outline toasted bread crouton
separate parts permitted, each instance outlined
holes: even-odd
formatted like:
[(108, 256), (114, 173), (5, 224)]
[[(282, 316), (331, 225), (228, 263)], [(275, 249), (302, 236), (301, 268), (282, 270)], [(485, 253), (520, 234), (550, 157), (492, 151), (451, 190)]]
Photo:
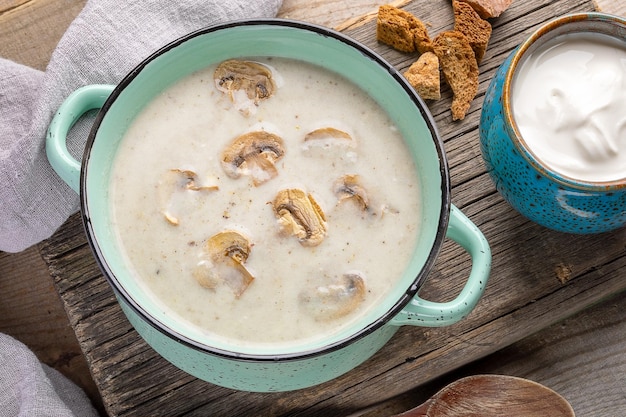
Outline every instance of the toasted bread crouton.
[(410, 22), (412, 15), (407, 12), (389, 5), (380, 5), (377, 17), (377, 39), (382, 42), (402, 52), (415, 52), (414, 36)]
[(416, 18), (414, 24), (412, 31), (414, 38), (415, 49), (422, 54), (433, 51), (432, 46), (432, 42), (428, 33), (426, 25), (420, 20)]
[(474, 51), (476, 57), (477, 63), (480, 63), (485, 53), (492, 32), (492, 28), (490, 23), (480, 17), (479, 15), (469, 4), (462, 1), (453, 0), (454, 20), (454, 30), (458, 31), (464, 34)]
[(461, 0), (467, 3), (479, 14), (481, 18), (486, 19), (497, 17), (509, 7), (513, 0)]
[(478, 90), (478, 67), (474, 52), (470, 46), (469, 42), (461, 32), (455, 31), (446, 31), (439, 34), (433, 41), (433, 48), (435, 53), (439, 59), (440, 66), (446, 81), (451, 88), (453, 93), (453, 98), (451, 108), (453, 120), (463, 120)]
[(439, 100), (441, 98), (440, 89), (440, 78), (439, 61), (436, 55), (432, 52), (425, 52), (420, 56), (418, 60), (413, 63), (403, 75), (421, 97), (423, 99)]
[(425, 51), (432, 50), (426, 27), (420, 20), (410, 13), (390, 5), (380, 5), (377, 16), (377, 39), (382, 42), (400, 51), (405, 52)]

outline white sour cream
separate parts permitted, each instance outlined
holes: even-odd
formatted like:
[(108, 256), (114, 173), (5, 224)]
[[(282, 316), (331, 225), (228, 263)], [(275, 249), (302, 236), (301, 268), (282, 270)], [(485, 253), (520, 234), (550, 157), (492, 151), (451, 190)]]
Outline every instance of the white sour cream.
[(514, 119), (525, 142), (534, 155), (549, 168), (567, 177), (589, 182), (604, 182), (626, 178), (626, 48), (623, 43), (607, 35), (587, 33), (558, 36), (535, 51), (523, 62), (513, 83), (512, 100)]

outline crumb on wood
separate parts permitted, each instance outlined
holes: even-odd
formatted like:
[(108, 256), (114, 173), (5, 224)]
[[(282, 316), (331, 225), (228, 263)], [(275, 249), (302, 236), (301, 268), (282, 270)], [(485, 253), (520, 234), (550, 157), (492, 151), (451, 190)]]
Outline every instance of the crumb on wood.
[(559, 263), (555, 268), (555, 273), (558, 280), (563, 284), (567, 283), (571, 278), (572, 274), (572, 270), (571, 266), (566, 265), (562, 263)]
[(602, 12), (602, 11), (599, 5), (596, 0), (592, 0), (593, 5), (596, 12)]

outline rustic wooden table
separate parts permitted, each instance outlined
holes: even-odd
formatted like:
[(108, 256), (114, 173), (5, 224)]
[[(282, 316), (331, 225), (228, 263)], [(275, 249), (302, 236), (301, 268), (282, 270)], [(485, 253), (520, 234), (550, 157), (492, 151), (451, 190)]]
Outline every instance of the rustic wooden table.
[[(108, 413), (121, 416), (166, 415), (350, 415), (354, 414), (383, 415), (394, 404), (404, 406), (420, 401), (425, 384), (460, 368), (466, 372), (490, 367), (475, 361), (497, 351), (512, 358), (529, 357), (547, 342), (532, 335), (546, 327), (557, 336), (565, 319), (607, 298), (626, 290), (625, 230), (594, 236), (572, 236), (550, 231), (527, 221), (511, 209), (498, 194), (485, 171), (480, 154), (477, 129), (484, 92), (498, 65), (533, 29), (554, 16), (570, 12), (594, 10), (595, 4), (588, 0), (515, 1), (505, 14), (492, 22), (494, 29), (490, 46), (481, 65), (479, 94), (464, 121), (453, 124), (448, 110), (451, 94), (446, 88), (443, 99), (429, 106), (445, 143), (453, 185), (452, 199), (483, 231), (491, 244), (493, 255), (492, 275), (484, 296), (473, 313), (461, 323), (442, 329), (404, 328), (374, 357), (348, 374), (320, 386), (292, 393), (262, 394), (238, 392), (214, 386), (183, 373), (158, 356), (134, 331), (117, 305), (110, 288), (98, 269), (88, 248), (78, 215), (74, 216), (50, 239), (39, 245)], [(336, 27), (380, 53), (401, 71), (416, 58), (394, 51), (376, 42), (374, 21), (368, 18), (354, 20), (348, 24), (335, 20), (321, 2), (302, 3), (285, 1), (281, 15), (320, 23)], [(444, 301), (458, 292), (467, 274), (469, 259), (458, 247), (448, 241), (421, 295), (434, 301)], [(451, 9), (448, 0), (427, 1), (400, 1), (404, 8), (430, 24), (430, 33), (436, 33), (452, 26)], [(598, 311), (597, 315), (611, 314), (618, 319), (625, 316), (611, 304)], [(623, 386), (614, 399), (625, 403)], [(624, 2), (620, 2), (614, 11), (624, 11)], [(374, 8), (369, 6), (357, 17)]]

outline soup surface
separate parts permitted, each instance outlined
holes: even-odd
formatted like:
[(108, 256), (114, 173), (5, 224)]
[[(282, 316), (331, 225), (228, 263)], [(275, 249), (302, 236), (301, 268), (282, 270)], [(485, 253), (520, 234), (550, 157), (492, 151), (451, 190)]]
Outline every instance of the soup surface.
[(257, 59), (213, 66), (184, 78), (158, 95), (131, 124), (116, 155), (109, 189), (115, 231), (134, 276), (166, 312), (212, 338), (240, 346), (283, 346), (324, 338), (341, 331), (370, 310), (389, 293), (404, 272), (414, 250), (420, 216), (420, 188), (414, 162), (399, 132), (382, 109), (359, 88), (333, 73), (305, 63), (283, 59)]
[(531, 151), (550, 168), (563, 175), (580, 180), (593, 182), (612, 181), (626, 178), (626, 65), (626, 47), (623, 42), (606, 35), (585, 33), (559, 36), (543, 45), (527, 57), (513, 82), (512, 99), (514, 117), (523, 138)]

